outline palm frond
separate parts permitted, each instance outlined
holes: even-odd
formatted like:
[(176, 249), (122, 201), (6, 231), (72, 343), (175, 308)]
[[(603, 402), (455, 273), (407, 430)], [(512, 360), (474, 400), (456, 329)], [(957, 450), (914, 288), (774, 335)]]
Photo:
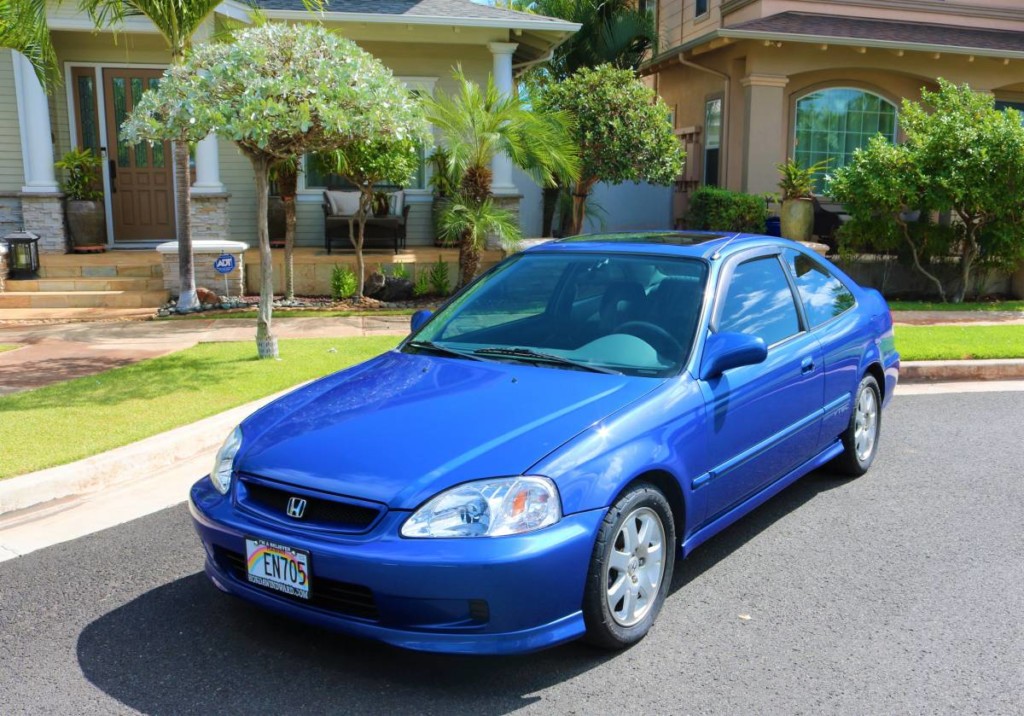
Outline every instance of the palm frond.
[(516, 216), (511, 212), (500, 208), (490, 199), (478, 203), (468, 200), (463, 197), (457, 197), (442, 213), (439, 219), (439, 232), (442, 239), (455, 243), (461, 240), (463, 236), (468, 236), (473, 246), (478, 250), (484, 247), (487, 236), (495, 236), (508, 251), (515, 251), (521, 239), (521, 232)]
[(60, 72), (46, 20), (46, 0), (0, 0), (0, 47), (14, 50), (24, 55), (30, 62), (44, 89), (60, 83)]

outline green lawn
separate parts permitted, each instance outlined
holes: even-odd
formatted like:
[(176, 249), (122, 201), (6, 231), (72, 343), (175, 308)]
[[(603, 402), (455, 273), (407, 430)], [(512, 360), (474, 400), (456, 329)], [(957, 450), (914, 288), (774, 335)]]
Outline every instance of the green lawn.
[(0, 343), (0, 353), (7, 351), (13, 350), (22, 346), (15, 344), (4, 344)]
[(0, 479), (84, 458), (197, 420), (362, 361), (393, 347), (401, 340), (396, 336), (337, 339), (297, 339), (280, 341), (281, 361), (256, 359), (254, 342), (205, 343), (184, 351), (91, 376), (0, 398), (0, 425), (4, 426), (0, 447)]
[(1017, 358), (1024, 358), (1024, 325), (966, 326), (949, 325), (937, 326), (901, 326), (895, 328), (896, 346), (903, 361)]
[(890, 309), (894, 311), (1013, 311), (1024, 312), (1024, 301), (1017, 300), (1013, 301), (967, 302), (958, 304), (917, 301), (888, 301)]
[[(356, 310), (277, 309), (273, 310), (273, 318), (324, 318), (362, 316), (368, 317), (387, 316), (404, 316), (413, 314), (418, 309)], [(159, 318), (156, 320), (207, 320), (230, 319), (257, 319), (257, 310), (245, 310), (234, 312), (202, 312), (168, 316)]]

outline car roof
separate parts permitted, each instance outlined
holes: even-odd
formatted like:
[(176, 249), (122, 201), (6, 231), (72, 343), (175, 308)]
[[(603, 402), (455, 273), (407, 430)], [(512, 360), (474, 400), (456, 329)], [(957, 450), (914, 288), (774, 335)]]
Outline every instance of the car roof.
[(672, 231), (663, 230), (579, 235), (543, 243), (529, 249), (530, 253), (539, 252), (571, 250), (631, 253), (651, 253), (709, 259), (724, 252), (728, 247), (728, 253), (744, 248), (775, 243), (779, 243), (779, 239), (760, 235), (728, 232), (692, 231)]

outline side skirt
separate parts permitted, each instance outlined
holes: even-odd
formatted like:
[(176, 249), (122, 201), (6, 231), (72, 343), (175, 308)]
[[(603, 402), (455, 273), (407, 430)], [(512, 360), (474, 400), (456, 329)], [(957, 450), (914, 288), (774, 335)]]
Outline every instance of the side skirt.
[(838, 440), (816, 456), (796, 468), (769, 486), (690, 535), (681, 545), (681, 553), (683, 557), (688, 556), (695, 548), (761, 505), (800, 478), (830, 461), (843, 452), (843, 445)]

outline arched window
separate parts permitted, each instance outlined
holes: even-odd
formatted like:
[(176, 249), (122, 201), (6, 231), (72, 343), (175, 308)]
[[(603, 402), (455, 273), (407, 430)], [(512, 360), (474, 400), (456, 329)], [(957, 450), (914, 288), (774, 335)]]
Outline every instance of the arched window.
[[(824, 160), (828, 162), (826, 172), (832, 172), (848, 163), (856, 149), (867, 145), (870, 138), (880, 133), (893, 143), (896, 137), (896, 107), (876, 94), (853, 88), (831, 88), (814, 92), (798, 100), (796, 106), (794, 157), (798, 164), (807, 167)], [(818, 177), (817, 188), (821, 192), (824, 175)]]

